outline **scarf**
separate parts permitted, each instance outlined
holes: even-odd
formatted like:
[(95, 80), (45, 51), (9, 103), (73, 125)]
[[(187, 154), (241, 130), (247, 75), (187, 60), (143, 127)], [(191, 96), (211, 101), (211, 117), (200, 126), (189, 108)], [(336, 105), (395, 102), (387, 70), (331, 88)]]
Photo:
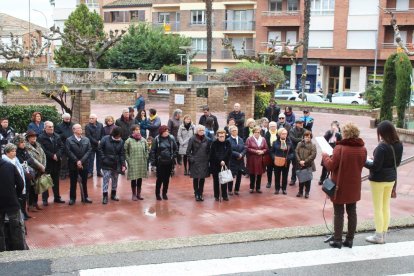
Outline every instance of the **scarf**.
[(157, 114), (153, 114), (155, 115), (150, 115), (149, 117), (151, 121), (155, 120), (157, 116)]
[(328, 143), (333, 144), (335, 144), (337, 140), (336, 138), (336, 134), (337, 133), (333, 132), (331, 137), (328, 142)]
[(274, 145), (273, 144), (277, 139), (277, 133), (276, 129), (273, 133), (271, 130), (269, 130), (270, 134), (270, 145)]
[(2, 157), (2, 159), (14, 165), (17, 169), (22, 179), (24, 184), (22, 194), (26, 194), (26, 187), (25, 172), (22, 166), (16, 157), (14, 159), (10, 159), (7, 155), (4, 154)]
[(255, 140), (258, 147), (260, 148), (260, 147), (262, 143), (263, 138), (260, 136), (259, 137), (257, 140), (256, 137), (253, 136), (253, 137)]
[(249, 137), (253, 136), (253, 128), (249, 128)]
[(185, 129), (188, 131), (191, 125), (191, 122), (187, 124), (185, 122), (184, 125)]
[(141, 140), (142, 137), (141, 133), (134, 133), (130, 136), (137, 141)]
[(202, 141), (204, 137), (204, 135), (200, 135), (196, 134), (196, 138), (200, 141)]
[(281, 147), (279, 147), (283, 150), (287, 150), (287, 145), (286, 140), (280, 140), (281, 144)]

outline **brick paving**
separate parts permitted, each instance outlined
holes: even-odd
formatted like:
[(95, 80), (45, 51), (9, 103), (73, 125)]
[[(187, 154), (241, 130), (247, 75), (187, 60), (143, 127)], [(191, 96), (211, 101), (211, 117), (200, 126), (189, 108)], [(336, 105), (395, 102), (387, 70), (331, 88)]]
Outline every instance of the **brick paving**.
[[(300, 226), (311, 226), (324, 224), (322, 212), (325, 197), (317, 183), (320, 173), (320, 153), (316, 159), (317, 171), (314, 175), (309, 199), (296, 198), (297, 186), (288, 186), (288, 196), (273, 194), (274, 182), (271, 189), (262, 188), (264, 194), (249, 194), (249, 178), (242, 179), (240, 196), (231, 196), (229, 202), (215, 202), (213, 196), (211, 177), (206, 180), (204, 202), (195, 202), (192, 189), (192, 182), (189, 177), (183, 175), (183, 168), (177, 167), (176, 175), (170, 180), (169, 201), (156, 201), (154, 195), (155, 177), (153, 172), (149, 178), (143, 181), (143, 195), (146, 200), (135, 202), (131, 201), (130, 185), (125, 176), (120, 176), (118, 190), (121, 201), (117, 202), (110, 201), (108, 205), (101, 205), (102, 194), (101, 190), (102, 178), (94, 177), (88, 180), (88, 188), (93, 204), (83, 205), (78, 201), (74, 206), (51, 204), (42, 211), (30, 214), (35, 217), (27, 221), (28, 235), (28, 244), (32, 249), (37, 248), (72, 247), (81, 245), (104, 244), (142, 240), (154, 240), (177, 237), (186, 237), (210, 234)], [(413, 201), (414, 197), (413, 181), (414, 175), (414, 162), (398, 168), (398, 199), (392, 201), (392, 218), (401, 218), (414, 215)], [(358, 124), (361, 130), (361, 136), (365, 141), (370, 156), (377, 143), (375, 129), (369, 129), (369, 117), (316, 113), (312, 113), (315, 120), (314, 132), (316, 136), (323, 135), (334, 119), (342, 123), (352, 121)], [(373, 219), (373, 214), (369, 184), (367, 180), (362, 187), (362, 199), (358, 204), (358, 218), (360, 222)], [(116, 118), (120, 116), (123, 106), (119, 105), (102, 105), (94, 104), (91, 111), (97, 114), (100, 121), (107, 115), (112, 115)], [(152, 107), (157, 109), (163, 123), (168, 121), (168, 109), (167, 102), (153, 102), (147, 104), (147, 108)], [(61, 183), (61, 194), (67, 202), (69, 192), (69, 181), (64, 179)], [(414, 155), (414, 145), (404, 144), (404, 158)], [(329, 223), (332, 217), (332, 207), (328, 201), (325, 213)], [(225, 113), (213, 113), (218, 117), (220, 126), (224, 126)], [(267, 181), (265, 174), (262, 181), (263, 187)], [(368, 173), (364, 170), (363, 175)]]

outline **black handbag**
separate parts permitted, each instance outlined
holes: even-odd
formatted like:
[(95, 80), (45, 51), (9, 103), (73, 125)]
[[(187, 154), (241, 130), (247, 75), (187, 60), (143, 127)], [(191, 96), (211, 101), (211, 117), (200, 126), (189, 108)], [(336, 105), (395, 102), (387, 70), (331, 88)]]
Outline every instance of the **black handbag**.
[[(337, 185), (331, 178), (327, 177), (323, 182), (322, 187), (322, 189), (330, 198), (335, 197), (337, 189)], [(341, 149), (341, 154), (339, 166), (338, 177), (338, 182), (340, 178), (341, 167), (343, 155), (343, 149)]]

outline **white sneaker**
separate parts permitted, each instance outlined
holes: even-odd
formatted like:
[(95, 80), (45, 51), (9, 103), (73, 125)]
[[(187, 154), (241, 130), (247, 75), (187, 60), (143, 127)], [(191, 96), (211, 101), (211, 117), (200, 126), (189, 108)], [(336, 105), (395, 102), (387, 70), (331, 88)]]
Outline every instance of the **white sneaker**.
[(374, 235), (366, 237), (365, 241), (375, 244), (383, 244), (385, 243), (384, 238), (384, 234), (382, 233), (377, 233), (377, 231)]

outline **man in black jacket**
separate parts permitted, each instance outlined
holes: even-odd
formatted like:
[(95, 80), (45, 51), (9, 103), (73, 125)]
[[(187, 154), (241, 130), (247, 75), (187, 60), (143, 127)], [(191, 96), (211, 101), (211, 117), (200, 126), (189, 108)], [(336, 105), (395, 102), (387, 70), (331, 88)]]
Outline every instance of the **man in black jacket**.
[(230, 118), (234, 118), (236, 126), (237, 126), (239, 135), (242, 137), (243, 137), (244, 126), (245, 122), (245, 115), (244, 113), (240, 111), (240, 105), (239, 103), (235, 103), (234, 106), (234, 110), (228, 114), (227, 123), (228, 123)]
[(11, 142), (15, 135), (14, 129), (9, 126), (9, 120), (6, 118), (1, 118), (0, 121), (0, 147), (1, 145), (0, 151), (1, 149), (0, 156), (5, 153), (3, 151), (5, 146), (5, 145)]
[[(41, 145), (45, 153), (46, 157), (46, 173), (51, 175), (52, 180), (54, 185), (52, 189), (54, 196), (54, 203), (66, 203), (61, 198), (59, 190), (59, 177), (61, 164), (61, 158), (63, 150), (63, 144), (61, 140), (59, 135), (54, 132), (54, 124), (50, 121), (46, 121), (44, 124), (45, 127), (43, 132), (39, 136), (38, 141)], [(45, 191), (42, 195), (43, 205), (47, 207), (48, 203), (49, 191)]]
[[(297, 144), (303, 140), (303, 136), (306, 129), (304, 129), (303, 124), (303, 120), (302, 118), (298, 118), (295, 122), (295, 127), (291, 128), (289, 132), (289, 138), (291, 141), (293, 146), (293, 150), (296, 150)], [(292, 161), (292, 165), (291, 182), (288, 184), (291, 186), (295, 185), (296, 179), (296, 173), (297, 165), (296, 154), (295, 157)]]
[[(17, 194), (21, 194), (24, 186), (24, 182), (19, 173), (14, 165), (4, 160), (0, 159), (0, 174), (1, 178), (0, 185), (0, 252), (7, 250), (22, 250), (26, 249), (24, 224), (22, 222), (21, 212)], [(5, 220), (6, 214), (9, 221), (10, 237), (8, 245), (6, 248)]]
[(275, 121), (273, 122), (277, 122), (279, 117), (280, 111), (280, 107), (277, 106), (275, 101), (272, 97), (269, 102), (269, 106), (265, 109), (265, 113), (264, 115), (269, 121), (270, 122)]
[[(73, 133), (72, 128), (74, 124), (71, 120), (71, 115), (67, 113), (63, 113), (65, 114), (62, 114), (62, 119), (63, 121), (61, 123), (56, 125), (55, 131), (60, 137), (63, 145), (65, 145), (66, 141), (66, 139), (73, 135)], [(63, 181), (69, 174), (68, 165), (68, 158), (66, 153), (64, 149), (62, 152), (61, 161), (60, 177)]]
[(199, 124), (205, 126), (206, 126), (206, 121), (208, 117), (214, 118), (213, 119), (214, 124), (213, 127), (214, 133), (216, 133), (219, 128), (219, 126), (218, 121), (216, 116), (212, 115), (210, 111), (208, 106), (204, 106), (203, 109), (203, 113), (205, 114), (201, 116), (199, 120)]
[(103, 128), (103, 124), (97, 121), (97, 117), (95, 114), (91, 114), (89, 119), (89, 123), (85, 127), (85, 135), (90, 141), (92, 149), (90, 156), (89, 155), (88, 176), (89, 178), (93, 176), (93, 171), (95, 156), (96, 154), (96, 166), (97, 176), (102, 177), (101, 166), (101, 160), (100, 156), (98, 152), (98, 147), (101, 140), (105, 134)]
[(81, 191), (82, 201), (86, 203), (93, 203), (88, 197), (87, 186), (87, 182), (88, 166), (89, 156), (91, 152), (91, 146), (90, 142), (88, 138), (82, 136), (82, 126), (76, 123), (73, 127), (73, 131), (74, 135), (68, 138), (65, 145), (66, 151), (68, 155), (68, 163), (70, 179), (70, 198), (69, 205), (75, 204), (76, 198), (76, 186), (79, 175), (81, 177), (82, 187)]

